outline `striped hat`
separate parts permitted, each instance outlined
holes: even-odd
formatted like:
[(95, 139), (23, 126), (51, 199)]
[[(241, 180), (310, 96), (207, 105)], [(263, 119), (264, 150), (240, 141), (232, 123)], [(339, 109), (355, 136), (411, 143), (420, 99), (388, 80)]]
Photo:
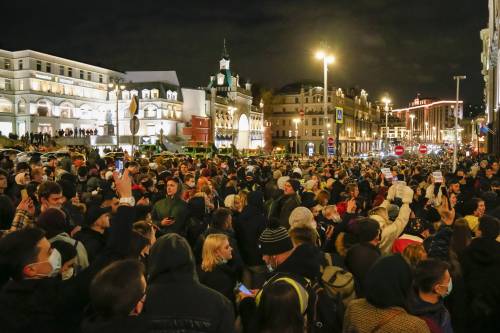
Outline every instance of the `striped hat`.
[(290, 251), (293, 247), (292, 243), (287, 230), (282, 226), (275, 228), (266, 228), (262, 233), (259, 238), (258, 244), (261, 254), (266, 255), (275, 255)]

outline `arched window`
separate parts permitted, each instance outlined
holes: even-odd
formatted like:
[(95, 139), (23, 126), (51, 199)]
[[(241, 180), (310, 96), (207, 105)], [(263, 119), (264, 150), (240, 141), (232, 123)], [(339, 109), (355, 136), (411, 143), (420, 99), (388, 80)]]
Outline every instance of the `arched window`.
[(138, 90), (134, 90), (136, 89), (130, 91), (130, 98), (133, 96), (138, 96)]
[(167, 99), (170, 100), (172, 99), (172, 91), (168, 90), (167, 93)]
[(145, 99), (150, 99), (151, 97), (150, 92), (151, 91), (147, 89), (143, 89), (141, 93), (142, 94), (142, 98)]
[(18, 114), (25, 114), (26, 112), (26, 103), (24, 99), (21, 99), (18, 103)]
[(44, 100), (41, 100), (37, 102), (37, 113), (39, 116), (46, 117), (51, 115), (51, 109), (52, 109), (51, 105), (48, 101)]
[(172, 92), (172, 100), (177, 100), (177, 92), (173, 91), (175, 92)]
[(60, 117), (63, 118), (72, 118), (73, 114), (73, 106), (69, 103), (62, 103), (60, 106)]
[(147, 118), (156, 118), (157, 114), (157, 107), (153, 105), (149, 104), (151, 105), (147, 105), (144, 109), (144, 117)]
[(86, 104), (85, 104), (81, 106), (80, 107), (80, 114), (78, 118), (85, 119), (95, 119), (94, 115), (94, 111), (92, 107), (90, 105)]
[(152, 89), (151, 92), (151, 98), (154, 99), (158, 99), (159, 97), (159, 90), (157, 89)]
[(122, 99), (125, 100), (129, 100), (130, 98), (130, 92), (127, 90), (123, 90), (122, 93)]

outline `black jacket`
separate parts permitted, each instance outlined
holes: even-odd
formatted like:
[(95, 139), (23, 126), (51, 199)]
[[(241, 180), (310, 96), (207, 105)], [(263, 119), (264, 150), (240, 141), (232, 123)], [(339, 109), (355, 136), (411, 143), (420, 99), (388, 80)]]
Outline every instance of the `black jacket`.
[(290, 273), (313, 280), (321, 276), (320, 268), (323, 258), (322, 252), (316, 247), (310, 244), (302, 244), (297, 247), (287, 259), (276, 268), (276, 272), (285, 273)]
[(471, 244), (465, 249), (460, 261), (461, 261), (466, 290), (466, 298), (468, 306), (468, 330), (478, 332), (496, 332), (500, 331), (500, 298), (500, 244), (494, 239), (488, 239), (480, 237), (472, 240)]
[(104, 332), (109, 333), (147, 333), (148, 331), (147, 322), (143, 316), (130, 316), (126, 317), (118, 317), (106, 319), (102, 318), (94, 317), (86, 319), (82, 324), (81, 329), (82, 333), (100, 333)]
[(93, 263), (74, 278), (64, 281), (60, 277), (36, 279), (28, 279), (17, 281), (11, 280), (3, 287), (0, 293), (0, 331), (4, 333), (19, 332), (46, 332), (50, 333), (67, 332), (75, 332), (80, 324), (84, 307), (89, 303), (88, 289), (91, 281), (98, 271), (113, 261), (127, 257), (134, 217), (134, 209), (130, 207), (120, 206), (112, 223), (109, 241), (107, 247), (99, 257)]
[(79, 241), (82, 242), (86, 249), (89, 262), (93, 261), (106, 245), (106, 239), (105, 235), (93, 230), (89, 227), (85, 227), (77, 233), (76, 233), (74, 238)]
[(373, 265), (381, 255), (380, 250), (375, 246), (369, 243), (361, 243), (355, 245), (348, 250), (345, 260), (345, 264), (348, 269), (354, 276), (356, 296), (359, 298), (363, 298), (365, 296), (364, 289), (364, 285), (366, 276), (368, 272)]
[(215, 266), (211, 272), (206, 272), (200, 269), (198, 270), (199, 274), (199, 281), (206, 286), (221, 293), (223, 295), (235, 305), (235, 296), (234, 289), (236, 285), (237, 281), (237, 274), (235, 270), (230, 266), (226, 264), (220, 264)]
[(264, 214), (263, 197), (262, 192), (258, 191), (248, 193), (248, 205), (246, 206), (233, 224), (235, 235), (243, 261), (248, 266), (253, 266), (264, 265), (260, 251), (259, 251), (257, 242), (259, 237), (266, 226), (267, 220)]
[(234, 313), (230, 302), (221, 294), (201, 284), (198, 280), (195, 268), (194, 258), (188, 243), (185, 239), (174, 233), (163, 235), (155, 244), (150, 251), (148, 274), (148, 286), (143, 314), (149, 318), (148, 325), (152, 325), (156, 332), (170, 333), (175, 332), (207, 332), (222, 333), (234, 331)]

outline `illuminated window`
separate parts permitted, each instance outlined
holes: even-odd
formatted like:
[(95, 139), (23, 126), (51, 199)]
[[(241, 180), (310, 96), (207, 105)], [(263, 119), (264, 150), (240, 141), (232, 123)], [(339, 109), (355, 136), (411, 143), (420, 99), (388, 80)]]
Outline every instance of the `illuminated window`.
[(152, 89), (151, 92), (151, 97), (152, 99), (156, 99), (159, 98), (159, 90), (157, 89)]
[(145, 99), (150, 99), (150, 91), (147, 89), (143, 89), (141, 93), (142, 94), (142, 98)]

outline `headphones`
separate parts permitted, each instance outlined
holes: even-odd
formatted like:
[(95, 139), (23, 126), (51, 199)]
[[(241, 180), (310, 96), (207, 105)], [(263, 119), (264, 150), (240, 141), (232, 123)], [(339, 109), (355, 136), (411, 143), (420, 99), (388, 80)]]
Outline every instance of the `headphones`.
[(265, 289), (269, 287), (269, 285), (273, 284), (277, 282), (284, 282), (293, 287), (297, 294), (299, 301), (300, 308), (301, 314), (305, 314), (308, 306), (309, 298), (308, 293), (304, 287), (298, 282), (291, 278), (287, 277), (282, 277), (265, 283), (263, 287), (257, 294), (255, 299), (257, 307), (260, 304), (262, 293)]

